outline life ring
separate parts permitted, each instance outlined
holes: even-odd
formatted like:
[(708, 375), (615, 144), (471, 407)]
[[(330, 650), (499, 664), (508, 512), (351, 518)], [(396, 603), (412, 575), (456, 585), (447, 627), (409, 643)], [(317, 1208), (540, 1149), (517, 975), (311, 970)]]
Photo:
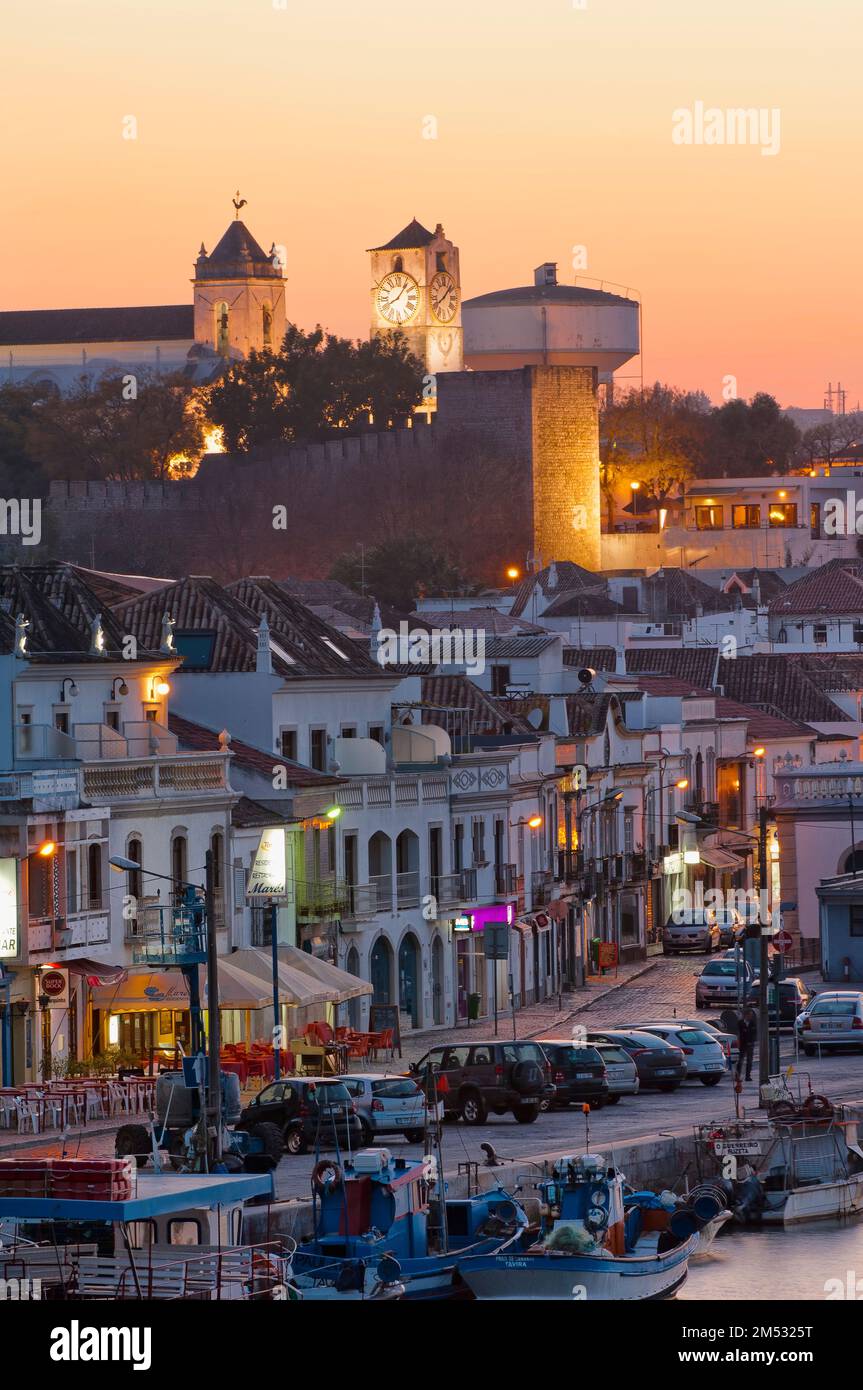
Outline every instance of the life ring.
[(804, 1115), (809, 1119), (825, 1121), (833, 1116), (834, 1108), (828, 1097), (818, 1094), (810, 1094), (806, 1099), (802, 1107)]
[(318, 1161), (312, 1173), (312, 1185), (319, 1194), (338, 1188), (344, 1179), (340, 1166), (331, 1160), (323, 1159)]

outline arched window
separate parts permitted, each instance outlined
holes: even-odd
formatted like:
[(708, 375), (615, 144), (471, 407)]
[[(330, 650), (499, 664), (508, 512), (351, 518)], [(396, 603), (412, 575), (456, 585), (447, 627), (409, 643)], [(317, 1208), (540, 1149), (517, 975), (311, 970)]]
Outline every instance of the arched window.
[(269, 350), (272, 348), (272, 334), (273, 318), (272, 309), (268, 302), (262, 306), (262, 325), (263, 345), (264, 349)]
[(212, 855), (213, 889), (214, 894), (215, 922), (217, 928), (222, 928), (225, 924), (224, 881), (224, 836), (220, 830), (215, 830), (212, 834), (210, 840), (210, 847)]
[(700, 748), (696, 754), (695, 760), (694, 793), (695, 803), (700, 804), (704, 799), (703, 757)]
[(177, 834), (172, 838), (171, 856), (171, 871), (174, 882), (175, 903), (181, 902), (185, 890), (184, 886), (187, 878), (187, 842), (185, 834)]
[(101, 908), (103, 904), (102, 883), (102, 866), (101, 845), (95, 842), (88, 845), (88, 884), (89, 908)]
[(215, 331), (216, 351), (222, 355), (227, 356), (229, 348), (229, 312), (227, 303), (223, 301), (216, 305), (215, 314)]

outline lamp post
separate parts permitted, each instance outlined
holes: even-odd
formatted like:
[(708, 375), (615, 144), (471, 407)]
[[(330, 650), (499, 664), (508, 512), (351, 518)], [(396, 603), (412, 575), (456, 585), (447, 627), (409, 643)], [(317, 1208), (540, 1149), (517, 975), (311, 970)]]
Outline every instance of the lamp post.
[[(748, 841), (758, 844), (759, 850), (759, 987), (758, 1010), (759, 1070), (759, 1106), (763, 1107), (760, 1088), (768, 1082), (770, 1071), (769, 1003), (768, 986), (769, 956), (769, 940), (772, 933), (772, 914), (766, 924), (761, 919), (760, 904), (763, 900), (770, 907), (769, 872), (767, 865), (767, 826), (768, 808), (765, 799), (758, 808), (758, 834), (751, 834), (736, 827), (717, 825), (716, 829), (725, 833), (735, 834)], [(678, 813), (676, 819), (684, 824), (697, 825), (702, 818), (688, 813)]]

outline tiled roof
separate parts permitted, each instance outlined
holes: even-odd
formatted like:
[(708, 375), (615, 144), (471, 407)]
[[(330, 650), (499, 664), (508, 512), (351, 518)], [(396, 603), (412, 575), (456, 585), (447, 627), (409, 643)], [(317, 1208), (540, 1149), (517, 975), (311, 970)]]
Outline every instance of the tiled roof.
[(712, 688), (719, 651), (715, 648), (687, 648), (673, 647), (644, 649), (630, 648), (626, 650), (626, 668), (628, 673), (664, 674), (678, 677), (695, 687)]
[[(54, 561), (41, 565), (21, 566), (9, 565), (0, 567), (0, 608), (9, 615), (13, 625), (17, 614), (23, 612), (30, 622), (28, 633), (28, 650), (35, 659), (72, 655), (77, 660), (99, 661), (112, 656), (116, 659), (122, 656), (125, 632), (108, 605), (98, 598), (75, 567)], [(91, 625), (98, 616), (104, 636), (105, 647), (103, 655), (90, 654)], [(148, 643), (142, 643), (145, 649), (139, 656), (146, 657), (152, 649)]]
[[(277, 753), (270, 753), (232, 737), (228, 746), (237, 766), (272, 779), (274, 766), (286, 768), (286, 780), (290, 786), (325, 786), (335, 784), (339, 779), (287, 759)], [(168, 723), (170, 731), (176, 735), (181, 746), (192, 751), (219, 751), (221, 747), (219, 732), (169, 711)]]
[(738, 568), (728, 575), (726, 583), (730, 583), (736, 576), (750, 592), (757, 576), (761, 593), (762, 602), (767, 602), (786, 588), (786, 582), (776, 571), (756, 568), (742, 569)]
[(487, 639), (485, 645), (485, 654), (487, 659), (530, 659), (538, 656), (556, 642), (560, 642), (560, 635), (545, 633), (541, 635), (527, 634), (511, 634), (507, 636), (493, 636)]
[(607, 691), (600, 694), (569, 694), (565, 698), (570, 736), (587, 737), (603, 733), (607, 725), (608, 713), (615, 695)]
[(113, 606), (140, 593), (163, 587), (173, 581), (166, 578), (157, 579), (144, 576), (129, 575), (93, 570), (80, 566), (70, 566), (81, 578), (99, 600), (109, 606)]
[(584, 617), (602, 616), (615, 617), (623, 613), (622, 606), (610, 598), (603, 590), (568, 590), (553, 600), (551, 604), (544, 609), (543, 618)]
[(616, 653), (614, 648), (610, 647), (588, 648), (574, 648), (570, 647), (563, 650), (563, 665), (577, 669), (588, 668), (598, 671), (614, 671), (616, 663)]
[(425, 627), (483, 630), (487, 637), (522, 634), (548, 635), (547, 629), (489, 606), (452, 610), (427, 610), (409, 615), (411, 623), (417, 622)]
[(863, 691), (863, 653), (851, 652), (820, 653), (808, 652), (794, 655), (810, 679), (823, 691)]
[(830, 615), (863, 613), (863, 560), (847, 560), (840, 563), (822, 566), (789, 585), (770, 601), (769, 616), (778, 618), (798, 614)]
[(434, 238), (435, 234), (424, 227), (414, 218), (388, 242), (381, 246), (369, 248), (369, 251), (408, 249), (417, 249), (427, 246)]
[(720, 661), (717, 681), (728, 697), (780, 717), (811, 723), (847, 722), (850, 717), (829, 700), (815, 681), (810, 678), (799, 659), (793, 655), (756, 654), (731, 660)]
[(0, 313), (0, 345), (8, 347), (48, 344), (185, 340), (194, 338), (194, 312), (192, 303), (180, 305), (5, 311)]
[(712, 613), (731, 610), (734, 605), (732, 597), (710, 586), (689, 570), (672, 567), (664, 567), (643, 580), (645, 611), (661, 616), (695, 616), (696, 606), (700, 604), (703, 612)]
[(544, 597), (562, 595), (565, 590), (578, 589), (595, 589), (601, 585), (601, 577), (570, 561), (555, 562), (557, 583), (552, 590), (549, 586), (551, 566), (524, 578), (516, 588), (515, 598), (510, 611), (513, 616), (520, 616), (526, 610), (536, 585)]
[(283, 810), (279, 811), (272, 806), (255, 800), (246, 796), (241, 796), (231, 809), (231, 824), (238, 828), (264, 828), (288, 819)]
[[(372, 594), (360, 595), (339, 581), (314, 579), (306, 580), (291, 577), (277, 582), (285, 591), (310, 608), (314, 609), (330, 607), (356, 620), (366, 631), (370, 631), (377, 601)], [(409, 615), (382, 603), (377, 603), (383, 626), (397, 631), (401, 621), (408, 620)], [(428, 626), (428, 620), (414, 615), (411, 620), (414, 626)]]
[(292, 674), (365, 675), (381, 675), (381, 667), (373, 660), (366, 647), (354, 642), (315, 614), (303, 603), (288, 593), (282, 585), (267, 577), (247, 577), (226, 586), (226, 592), (236, 598), (259, 617), (265, 612), (273, 640), (297, 663)]
[[(477, 734), (490, 733), (522, 732), (533, 734), (534, 730), (522, 716), (499, 706), (493, 699), (464, 675), (427, 675), (422, 678), (422, 699), (426, 704), (439, 707), (443, 710), (466, 710), (471, 713), (470, 731)], [(434, 710), (423, 710), (423, 722), (446, 726), (445, 717)]]
[(717, 697), (716, 707), (718, 716), (722, 719), (747, 719), (747, 737), (754, 740), (769, 740), (779, 738), (788, 738), (817, 737), (817, 732), (804, 722), (781, 715), (775, 715), (752, 707), (726, 697)]
[(210, 255), (204, 253), (198, 256), (195, 267), (196, 279), (220, 279), (243, 278), (250, 276), (281, 281), (284, 275), (273, 257), (267, 255), (242, 221), (234, 219)]

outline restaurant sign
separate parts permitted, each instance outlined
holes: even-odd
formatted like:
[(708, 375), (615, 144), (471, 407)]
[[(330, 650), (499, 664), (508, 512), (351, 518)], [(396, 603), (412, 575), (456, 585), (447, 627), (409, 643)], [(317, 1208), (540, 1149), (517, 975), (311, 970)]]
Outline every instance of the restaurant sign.
[(246, 896), (250, 898), (281, 899), (286, 898), (286, 836), (283, 826), (264, 830), (255, 857), (248, 883)]
[(11, 959), (17, 957), (19, 949), (17, 883), (17, 861), (13, 858), (0, 858), (0, 959)]

